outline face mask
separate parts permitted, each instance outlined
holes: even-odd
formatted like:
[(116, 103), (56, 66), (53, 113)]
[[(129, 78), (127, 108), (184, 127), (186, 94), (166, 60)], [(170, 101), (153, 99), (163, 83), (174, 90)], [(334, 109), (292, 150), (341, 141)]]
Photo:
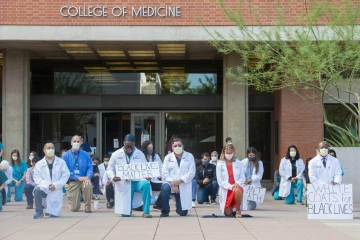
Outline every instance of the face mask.
[(14, 156), (13, 159), (15, 161), (19, 158), (16, 156)]
[(127, 154), (131, 154), (134, 150), (134, 147), (132, 146), (125, 145), (124, 147), (125, 151)]
[(180, 154), (183, 152), (183, 148), (181, 147), (178, 147), (174, 148), (174, 150), (175, 154), (179, 155)]
[(233, 158), (234, 154), (233, 153), (231, 154), (225, 154), (226, 159), (231, 160)]
[(205, 166), (209, 164), (210, 162), (210, 160), (204, 160), (203, 162)]
[(324, 157), (328, 155), (328, 149), (322, 148), (322, 150), (321, 148), (319, 152), (320, 154), (320, 155)]
[(46, 152), (46, 156), (51, 157), (53, 157), (55, 152), (55, 150), (53, 149), (47, 149)]
[(296, 151), (291, 151), (290, 154), (291, 157), (295, 157), (296, 155)]
[(77, 151), (78, 150), (80, 149), (80, 143), (76, 142), (74, 142), (72, 146), (73, 150)]
[(248, 160), (251, 161), (255, 161), (257, 159), (254, 157), (249, 157)]
[(35, 156), (29, 156), (29, 160), (32, 161), (34, 157)]
[(106, 165), (108, 165), (108, 161), (104, 161), (104, 165), (108, 166)]
[(217, 157), (213, 156), (211, 159), (212, 161), (216, 161), (217, 159)]
[(147, 153), (148, 155), (152, 155), (153, 153), (153, 149), (147, 149)]

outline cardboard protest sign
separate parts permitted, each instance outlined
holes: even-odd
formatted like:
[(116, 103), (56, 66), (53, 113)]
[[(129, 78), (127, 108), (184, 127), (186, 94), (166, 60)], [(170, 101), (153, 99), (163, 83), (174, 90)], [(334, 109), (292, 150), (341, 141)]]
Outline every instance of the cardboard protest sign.
[(116, 166), (116, 176), (120, 177), (122, 179), (140, 179), (158, 177), (160, 176), (160, 172), (159, 165), (157, 162), (150, 162), (146, 163), (140, 163), (124, 164), (120, 164)]
[(250, 185), (246, 185), (248, 186), (244, 189), (244, 195), (248, 196), (247, 197), (247, 200), (254, 201), (260, 203), (262, 203), (265, 197), (266, 189), (266, 188), (259, 187)]
[(308, 219), (353, 219), (353, 193), (352, 184), (330, 185), (317, 185), (309, 184), (307, 190), (308, 217)]

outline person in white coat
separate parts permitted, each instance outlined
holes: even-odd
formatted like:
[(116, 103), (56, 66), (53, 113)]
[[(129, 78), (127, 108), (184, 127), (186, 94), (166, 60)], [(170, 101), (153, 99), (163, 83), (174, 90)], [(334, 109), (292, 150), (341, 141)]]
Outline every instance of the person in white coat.
[(37, 185), (34, 190), (34, 194), (35, 204), (36, 208), (34, 217), (35, 219), (42, 218), (44, 215), (43, 211), (44, 207), (42, 203), (43, 198), (46, 198), (46, 216), (59, 216), (62, 208), (63, 202), (63, 196), (62, 191), (64, 186), (70, 177), (70, 173), (68, 168), (64, 160), (55, 156), (55, 149), (53, 143), (46, 143), (43, 150), (45, 155), (45, 157), (36, 164), (34, 170), (33, 176), (34, 180)]
[[(149, 181), (145, 179), (130, 180), (126, 180), (122, 179), (116, 175), (116, 166), (120, 164), (142, 163), (146, 163), (147, 161), (144, 154), (134, 146), (135, 144), (135, 138), (131, 133), (125, 136), (124, 142), (124, 146), (118, 150), (113, 153), (110, 159), (108, 168), (107, 169), (108, 176), (110, 177), (111, 181), (115, 183), (115, 213), (121, 214), (126, 217), (131, 215), (132, 211), (133, 201), (141, 201), (141, 199), (134, 199), (137, 198), (142, 198), (143, 204), (143, 218), (151, 218), (150, 210), (151, 194), (151, 189)], [(135, 192), (141, 193), (135, 196), (134, 195)]]
[(99, 165), (100, 174), (101, 176), (100, 189), (106, 197), (107, 201), (106, 207), (109, 209), (113, 208), (115, 203), (114, 200), (114, 184), (111, 180), (108, 174), (107, 170), (110, 158), (111, 157), (107, 154), (105, 154), (103, 158), (103, 163)]
[(221, 162), (217, 164), (216, 169), (217, 180), (220, 188), (219, 193), (219, 197), (220, 209), (223, 214), (227, 216), (233, 216), (233, 209), (235, 208), (236, 211), (235, 216), (237, 218), (241, 218), (241, 205), (243, 201), (243, 197), (245, 182), (245, 172), (243, 164), (235, 158), (235, 147), (231, 144), (227, 144), (223, 149), (220, 158)]
[(341, 184), (342, 180), (342, 173), (340, 164), (337, 158), (333, 157), (328, 154), (329, 148), (329, 144), (325, 141), (319, 142), (318, 151), (318, 155), (311, 160), (309, 164), (309, 176), (311, 184), (331, 184), (335, 185), (337, 184)]
[(279, 197), (285, 197), (285, 204), (295, 204), (295, 196), (294, 189), (297, 188), (297, 197), (296, 204), (300, 205), (304, 205), (303, 201), (302, 203), (303, 189), (304, 185), (302, 180), (303, 178), (303, 172), (305, 168), (304, 161), (300, 158), (300, 154), (296, 146), (292, 145), (287, 148), (286, 156), (281, 160), (279, 169), (281, 180), (279, 190)]
[(172, 193), (174, 194), (176, 203), (176, 213), (181, 216), (186, 216), (188, 213), (188, 209), (192, 209), (192, 179), (194, 178), (196, 169), (195, 166), (195, 162), (194, 158), (192, 154), (183, 150), (184, 146), (181, 139), (175, 137), (172, 142), (172, 148), (173, 152), (169, 154), (165, 157), (163, 166), (162, 171), (164, 182), (162, 186), (160, 195), (162, 204), (162, 209), (160, 217), (168, 217), (170, 210), (169, 200)]
[(2, 160), (0, 164), (0, 168), (5, 174), (7, 178), (7, 181), (5, 181), (5, 187), (2, 191), (2, 205), (6, 205), (7, 201), (8, 189), (8, 185), (11, 184), (13, 175), (13, 170), (12, 166), (10, 166), (9, 162), (6, 160)]
[[(263, 162), (257, 158), (257, 152), (256, 148), (250, 146), (247, 150), (247, 158), (243, 159), (242, 162), (244, 166), (246, 180), (245, 181), (245, 185), (251, 185), (257, 187), (261, 187), (261, 183), (260, 182), (263, 176), (264, 171)], [(252, 210), (256, 209), (256, 208), (259, 203), (253, 201), (247, 200), (248, 206), (248, 210)]]

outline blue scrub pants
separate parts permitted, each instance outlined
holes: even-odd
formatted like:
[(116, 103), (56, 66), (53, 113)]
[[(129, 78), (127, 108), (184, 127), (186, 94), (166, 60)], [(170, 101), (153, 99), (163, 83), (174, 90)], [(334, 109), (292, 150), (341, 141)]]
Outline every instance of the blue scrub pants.
[(0, 211), (2, 211), (2, 195), (3, 191), (1, 189), (0, 194)]
[(274, 200), (281, 200), (281, 197), (279, 195), (279, 188), (276, 188), (276, 189), (273, 194)]
[[(150, 204), (151, 200), (150, 189), (150, 182), (146, 180), (142, 180), (138, 181), (132, 181), (131, 184), (131, 209), (130, 216), (132, 212), (132, 203), (135, 191), (141, 193), (143, 203), (142, 207), (145, 214), (149, 214), (150, 212)], [(127, 217), (130, 215), (123, 215), (121, 216)]]
[[(170, 207), (169, 203), (171, 192), (171, 188), (170, 184), (164, 183), (162, 186), (160, 195), (162, 203), (162, 212), (167, 213), (171, 212), (170, 211)], [(181, 216), (186, 216), (188, 212), (188, 210), (182, 210), (180, 195), (181, 194), (174, 194), (176, 203), (176, 213)]]
[(304, 187), (302, 179), (300, 179), (296, 182), (291, 184), (290, 190), (290, 194), (285, 198), (285, 204), (294, 204), (295, 200), (294, 188), (298, 189), (297, 190), (297, 200), (300, 202), (302, 202), (303, 191), (303, 187)]
[(23, 201), (23, 195), (22, 197), (24, 190), (25, 184), (24, 180), (19, 186), (18, 188), (15, 184), (15, 182), (11, 182), (8, 186), (7, 201), (9, 201), (11, 200), (11, 196), (10, 187), (14, 187), (15, 189), (15, 195), (14, 200), (18, 202), (21, 201)]
[(195, 178), (193, 178), (192, 181), (192, 201), (195, 201), (196, 200), (197, 186), (197, 182)]

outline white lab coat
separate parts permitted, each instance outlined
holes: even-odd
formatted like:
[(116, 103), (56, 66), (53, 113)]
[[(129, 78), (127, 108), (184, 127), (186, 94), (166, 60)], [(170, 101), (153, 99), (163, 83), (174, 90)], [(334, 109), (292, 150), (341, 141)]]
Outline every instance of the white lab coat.
[[(7, 170), (5, 171), (5, 175), (6, 175), (8, 179), (5, 183), (5, 187), (6, 197), (8, 193), (8, 185), (12, 182), (13, 178), (13, 170), (12, 166), (9, 165)], [(6, 161), (5, 159), (4, 161)]]
[[(105, 186), (106, 182), (103, 182), (103, 178), (106, 172), (105, 166), (104, 163), (102, 163), (98, 165), (100, 177), (99, 178), (99, 182), (100, 190), (104, 195), (105, 193)], [(100, 187), (102, 186), (103, 188)]]
[(169, 182), (178, 180), (182, 179), (183, 183), (180, 183), (179, 188), (181, 205), (183, 210), (187, 210), (192, 208), (192, 179), (194, 178), (196, 170), (195, 165), (195, 161), (193, 156), (190, 152), (183, 151), (182, 157), (180, 163), (180, 168), (179, 166), (174, 152), (170, 153), (165, 157), (162, 169), (162, 175), (165, 182)]
[[(261, 187), (261, 183), (260, 182), (262, 179), (264, 171), (263, 163), (260, 159), (258, 162), (259, 164), (259, 168), (257, 174), (255, 168), (253, 168), (253, 170), (251, 178), (252, 180), (251, 184), (252, 186)], [(248, 158), (246, 158), (241, 161), (244, 167), (244, 173), (246, 172), (249, 162)]]
[[(283, 197), (287, 197), (290, 193), (291, 187), (291, 181), (287, 179), (292, 176), (292, 166), (290, 160), (291, 159), (282, 158), (280, 164), (279, 171), (281, 178), (281, 180), (279, 188), (279, 196)], [(296, 178), (301, 179), (303, 179), (303, 172), (305, 168), (304, 162), (300, 157), (296, 162), (297, 174)]]
[(334, 182), (341, 184), (342, 180), (342, 173), (341, 169), (340, 164), (337, 158), (330, 156), (332, 155), (327, 155), (326, 166), (326, 170), (322, 162), (322, 158), (319, 154), (311, 160), (309, 164), (309, 174), (310, 182), (313, 184), (331, 184)]
[[(55, 216), (59, 216), (62, 208), (63, 200), (63, 188), (69, 178), (70, 174), (69, 170), (64, 160), (55, 156), (55, 159), (53, 160), (52, 179), (50, 176), (50, 172), (45, 158), (36, 163), (34, 170), (34, 181), (42, 191), (43, 191), (47, 194), (46, 201), (46, 205), (47, 207), (46, 212), (50, 214)], [(55, 187), (55, 191), (50, 191), (49, 186), (52, 183)]]
[[(227, 197), (228, 190), (232, 190), (232, 186), (229, 182), (229, 177), (227, 169), (226, 162), (222, 161), (216, 165), (216, 174), (218, 183), (220, 188), (219, 191), (219, 195), (220, 209), (223, 214), (224, 214), (225, 205)], [(241, 161), (236, 160), (232, 164), (234, 176), (235, 183), (244, 188), (245, 188), (245, 183), (244, 185), (245, 179), (245, 172), (244, 167)], [(247, 208), (247, 204), (243, 204), (247, 202), (246, 194), (243, 194), (243, 201), (241, 205), (241, 209)]]
[[(131, 205), (131, 181), (121, 180), (121, 181), (114, 183), (115, 199), (115, 213), (126, 215), (130, 215), (131, 209), (137, 205), (142, 203), (141, 194), (134, 193), (133, 205)], [(108, 176), (112, 180), (116, 175), (116, 166), (120, 164), (127, 164), (125, 153), (123, 148), (116, 151), (112, 154), (106, 171)], [(139, 150), (136, 147), (129, 163), (146, 163), (147, 161), (144, 154)], [(134, 181), (139, 181), (137, 180), (131, 180)]]

